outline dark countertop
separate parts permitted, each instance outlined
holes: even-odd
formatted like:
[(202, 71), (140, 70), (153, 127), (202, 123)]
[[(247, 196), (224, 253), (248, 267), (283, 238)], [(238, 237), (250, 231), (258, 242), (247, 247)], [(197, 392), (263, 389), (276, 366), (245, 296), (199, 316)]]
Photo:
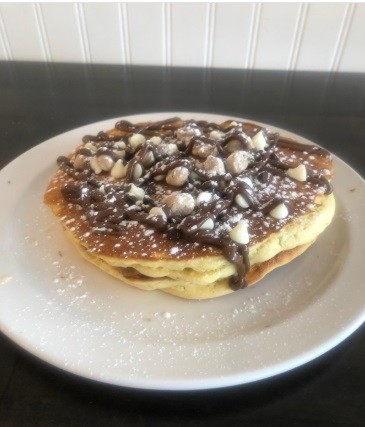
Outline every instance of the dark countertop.
[[(311, 72), (292, 73), (273, 71), (208, 70), (187, 68), (133, 67), (94, 65), (23, 63), (0, 63), (0, 168), (26, 150), (51, 137), (82, 125), (109, 118), (138, 113), (160, 111), (191, 111), (217, 113), (265, 122), (292, 131), (317, 142), (343, 159), (365, 177), (365, 74), (334, 74)], [(365, 423), (365, 325), (335, 348), (319, 358), (290, 372), (252, 384), (208, 391), (190, 392), (156, 392), (115, 387), (80, 379), (41, 362), (18, 348), (4, 336), (0, 335), (0, 426), (97, 426), (101, 425), (136, 426), (154, 425), (163, 426), (278, 425), (312, 426), (317, 425), (359, 426)]]

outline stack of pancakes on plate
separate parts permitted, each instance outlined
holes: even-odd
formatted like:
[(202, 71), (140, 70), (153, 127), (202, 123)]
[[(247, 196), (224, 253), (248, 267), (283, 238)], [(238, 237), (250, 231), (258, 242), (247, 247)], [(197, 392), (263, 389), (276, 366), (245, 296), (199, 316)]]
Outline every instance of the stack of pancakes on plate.
[(229, 120), (219, 124), (205, 121), (185, 120), (175, 117), (157, 122), (131, 123), (121, 119), (113, 129), (94, 135), (86, 135), (71, 154), (57, 158), (59, 168), (49, 183), (44, 199), (61, 222), (68, 237), (86, 259), (113, 276), (128, 284), (144, 290), (161, 290), (184, 298), (200, 299), (220, 296), (253, 284), (277, 267), (289, 262), (308, 248), (330, 223), (334, 214), (335, 204), (330, 183), (333, 173), (331, 156), (327, 151), (316, 146), (301, 144), (255, 124)]

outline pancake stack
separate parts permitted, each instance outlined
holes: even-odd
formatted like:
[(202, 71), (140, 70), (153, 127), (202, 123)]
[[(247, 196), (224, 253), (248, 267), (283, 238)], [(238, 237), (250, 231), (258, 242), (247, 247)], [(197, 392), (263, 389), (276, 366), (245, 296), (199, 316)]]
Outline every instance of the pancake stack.
[(305, 251), (331, 222), (335, 209), (335, 202), (330, 182), (333, 172), (331, 155), (325, 150), (314, 145), (305, 145), (255, 124), (232, 120), (221, 123), (181, 119), (175, 116), (159, 122), (131, 123), (121, 119), (113, 129), (85, 136), (71, 154), (57, 158), (58, 169), (51, 180), (45, 193), (44, 200), (61, 222), (68, 237), (83, 257), (101, 269), (125, 283), (146, 290), (159, 290), (187, 299), (202, 299), (216, 297), (242, 289), (257, 282), (273, 269), (287, 263)]

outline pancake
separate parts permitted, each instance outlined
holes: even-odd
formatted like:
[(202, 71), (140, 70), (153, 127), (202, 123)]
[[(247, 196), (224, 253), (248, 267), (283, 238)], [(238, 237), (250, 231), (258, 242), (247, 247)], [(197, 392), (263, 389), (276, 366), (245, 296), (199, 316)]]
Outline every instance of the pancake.
[(291, 261), (302, 253), (312, 244), (331, 222), (335, 209), (335, 201), (330, 183), (333, 173), (331, 154), (319, 147), (301, 144), (254, 124), (228, 120), (220, 124), (191, 120), (183, 120), (175, 117), (160, 122), (132, 123), (123, 120), (116, 123), (115, 128), (95, 135), (86, 135), (71, 154), (57, 158), (59, 168), (51, 180), (45, 193), (44, 200), (61, 222), (68, 237), (83, 257), (107, 273), (127, 284), (143, 290), (160, 290), (183, 298), (198, 299), (218, 297), (256, 283), (272, 270)]

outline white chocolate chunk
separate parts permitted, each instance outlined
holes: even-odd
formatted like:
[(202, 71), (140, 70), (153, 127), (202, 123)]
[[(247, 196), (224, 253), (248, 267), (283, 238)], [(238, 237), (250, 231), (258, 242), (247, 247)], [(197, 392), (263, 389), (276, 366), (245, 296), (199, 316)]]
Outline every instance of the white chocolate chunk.
[(249, 242), (249, 236), (247, 222), (244, 220), (240, 220), (235, 227), (230, 230), (229, 235), (232, 240), (239, 244), (248, 244)]
[(251, 136), (250, 138), (247, 134), (246, 136), (246, 140), (248, 144), (250, 149), (254, 149), (254, 147), (255, 147), (253, 142), (251, 138)]
[(255, 150), (260, 151), (264, 150), (267, 145), (266, 139), (264, 135), (263, 131), (259, 131), (257, 134), (252, 137), (252, 141)]
[(179, 150), (178, 149), (177, 145), (172, 143), (169, 143), (165, 145), (165, 150), (166, 154), (171, 155), (178, 153)]
[(179, 128), (176, 132), (176, 137), (181, 141), (187, 145), (194, 136), (199, 136), (202, 134), (201, 130), (197, 127), (196, 127), (188, 125), (187, 126)]
[(81, 154), (80, 154), (78, 155), (77, 155), (74, 161), (73, 167), (78, 170), (83, 170), (85, 166), (86, 162), (87, 161), (85, 156)]
[(171, 185), (176, 186), (178, 187), (183, 185), (187, 182), (189, 175), (189, 171), (186, 167), (180, 166), (177, 167), (168, 171), (168, 172), (166, 176), (166, 182)]
[(214, 147), (208, 144), (200, 143), (201, 142), (196, 142), (193, 147), (192, 152), (193, 155), (202, 158), (206, 158), (214, 151)]
[(175, 193), (166, 197), (165, 200), (166, 205), (168, 206), (172, 215), (182, 216), (186, 216), (190, 214), (194, 210), (195, 204), (194, 198), (190, 194), (186, 193)]
[(301, 164), (295, 168), (289, 168), (287, 171), (288, 176), (302, 182), (306, 181), (307, 177), (307, 173), (306, 166), (302, 164)]
[(248, 160), (247, 153), (244, 151), (235, 151), (234, 153), (230, 154), (226, 161), (227, 168), (228, 172), (235, 174), (239, 174), (245, 170), (248, 166)]
[(93, 153), (95, 153), (97, 151), (97, 147), (93, 144), (90, 142), (86, 142), (88, 143), (84, 144), (84, 148), (88, 149)]
[(154, 176), (154, 181), (159, 182), (164, 180), (165, 178), (165, 176), (161, 174), (159, 175)]
[(99, 156), (98, 157), (98, 161), (99, 165), (103, 171), (110, 171), (114, 165), (114, 161), (113, 160), (110, 156), (106, 155), (101, 155)]
[(214, 223), (213, 219), (210, 218), (206, 220), (200, 227), (200, 229), (205, 230), (212, 230), (214, 227)]
[(240, 179), (247, 184), (252, 188), (253, 188), (253, 184), (251, 179), (248, 177), (244, 177)]
[(158, 216), (162, 216), (164, 218), (162, 219), (167, 219), (167, 216), (163, 209), (160, 207), (154, 207), (150, 209), (148, 217)]
[(278, 219), (283, 219), (287, 217), (289, 212), (288, 211), (287, 207), (284, 203), (280, 203), (274, 208), (270, 211), (270, 214), (273, 218)]
[(243, 208), (248, 208), (249, 206), (249, 205), (246, 200), (241, 194), (237, 194), (235, 197), (235, 203), (239, 206)]
[(98, 160), (96, 156), (95, 156), (90, 159), (90, 166), (92, 170), (93, 170), (95, 174), (100, 174), (102, 171), (102, 169), (99, 164)]
[(112, 151), (114, 152), (116, 156), (118, 156), (119, 159), (123, 159), (125, 158), (125, 154), (126, 154), (124, 150), (119, 150), (116, 149)]
[(225, 145), (225, 149), (230, 153), (233, 153), (238, 150), (242, 149), (242, 143), (237, 139), (232, 139)]
[(223, 134), (225, 133), (218, 130), (214, 130), (210, 132), (209, 137), (209, 138), (214, 140), (217, 141), (223, 138), (225, 134)]
[(148, 167), (154, 164), (155, 160), (154, 155), (152, 151), (148, 151), (150, 152), (147, 152), (143, 159), (143, 165), (147, 167)]
[(143, 170), (142, 166), (138, 163), (136, 163), (133, 167), (133, 171), (132, 176), (134, 180), (138, 179), (142, 176), (143, 172)]
[(150, 138), (150, 142), (154, 145), (156, 146), (160, 144), (161, 144), (162, 140), (161, 137), (157, 136), (154, 136)]
[(123, 164), (123, 162), (120, 158), (114, 165), (112, 169), (111, 170), (110, 174), (113, 178), (117, 179), (124, 178), (126, 175), (126, 168)]
[(124, 141), (118, 141), (113, 144), (113, 147), (118, 150), (124, 150), (126, 147), (126, 145)]
[(175, 154), (177, 154), (179, 150), (178, 149), (177, 145), (173, 143), (167, 143), (169, 144), (163, 143), (162, 143), (157, 146), (157, 153), (161, 155), (168, 156)]
[(134, 196), (139, 200), (143, 200), (144, 196), (145, 196), (145, 192), (142, 188), (138, 187), (134, 184), (132, 182), (131, 187), (128, 192), (128, 194), (130, 194)]
[(196, 204), (199, 205), (203, 203), (207, 203), (211, 202), (213, 198), (213, 194), (209, 192), (200, 192), (196, 199)]
[(210, 155), (203, 164), (204, 168), (209, 174), (213, 175), (220, 174), (224, 174), (225, 172), (225, 167), (223, 162), (220, 158)]
[(144, 136), (141, 134), (134, 134), (128, 139), (129, 143), (129, 144), (133, 150), (136, 150), (140, 145), (144, 144), (146, 140)]

